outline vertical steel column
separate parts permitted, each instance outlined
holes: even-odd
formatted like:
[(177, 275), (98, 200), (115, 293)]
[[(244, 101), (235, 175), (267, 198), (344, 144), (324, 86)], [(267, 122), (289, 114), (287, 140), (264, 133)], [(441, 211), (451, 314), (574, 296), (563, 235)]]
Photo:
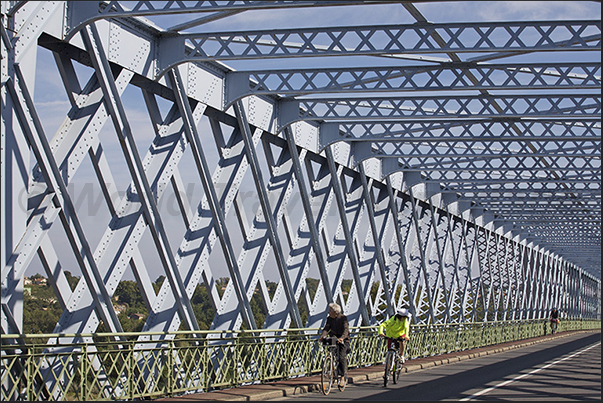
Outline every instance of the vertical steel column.
[[(308, 189), (309, 204), (315, 217), (317, 229), (318, 241), (321, 245), (325, 254), (325, 275), (328, 279), (330, 274), (329, 269), (332, 262), (328, 259), (332, 255), (332, 251), (336, 246), (333, 241), (329, 240), (327, 220), (328, 222), (332, 204), (335, 197), (329, 167), (324, 158), (315, 154), (310, 154), (307, 152), (304, 160), (305, 170), (309, 178)], [(324, 323), (325, 311), (328, 303), (327, 294), (322, 291), (325, 285), (323, 283), (322, 287), (318, 288), (312, 300), (308, 322), (308, 327), (319, 327)], [(338, 283), (330, 281), (329, 286), (330, 294), (335, 302)], [(313, 168), (314, 162), (319, 165), (317, 172)]]
[(289, 276), (282, 248), (278, 236), (276, 223), (270, 206), (263, 180), (249, 127), (243, 106), (242, 101), (237, 101), (234, 106), (236, 116), (239, 123), (239, 127), (242, 133), (245, 144), (245, 148), (249, 164), (252, 171), (262, 210), (268, 226), (268, 233), (275, 255), (279, 272), (285, 288), (285, 292), (289, 303), (290, 313), (295, 326), (299, 328), (303, 327), (299, 311)]
[(491, 256), (492, 254), (492, 239), (494, 236), (493, 232), (483, 228), (479, 232), (483, 234), (483, 256), (481, 256), (480, 265), (482, 270), (480, 275), (482, 286), (488, 288), (481, 294), (484, 302), (484, 320), (488, 321), (492, 320), (492, 305), (493, 283), (494, 283), (493, 276)]
[[(10, 79), (6, 84), (16, 105), (16, 111), (20, 116), (20, 120), (33, 152), (44, 176), (50, 192), (54, 193), (53, 202), (58, 209), (60, 218), (71, 246), (88, 286), (91, 290), (99, 314), (112, 332), (122, 332), (123, 330), (111, 303), (110, 299), (101, 277), (67, 189), (64, 183), (60, 172), (53, 157), (41, 124), (37, 116), (33, 102), (25, 87), (19, 66), (14, 64), (15, 77), (18, 83), (22, 83), (19, 93), (14, 88)], [(29, 117), (21, 106), (27, 106)], [(34, 127), (26, 125), (26, 121)], [(22, 100), (18, 94), (22, 94)]]
[[(11, 274), (4, 268), (8, 265), (7, 257), (13, 250), (13, 242), (8, 242), (7, 223), (12, 215), (7, 208), (9, 195), (11, 191), (8, 186), (13, 183), (8, 179), (7, 170), (8, 166), (6, 162), (9, 152), (7, 146), (7, 135), (12, 115), (9, 111), (13, 109), (9, 102), (9, 98), (5, 81), (5, 76), (8, 76), (8, 64), (14, 60), (14, 55), (13, 48), (5, 28), (5, 22), (0, 20), (0, 38), (2, 41), (2, 45), (7, 51), (7, 55), (3, 54), (0, 73), (2, 84), (0, 91), (0, 100), (3, 107), (1, 113), (0, 148), (0, 267), (2, 275), (1, 282), (3, 290), (7, 289), (4, 282), (8, 282), (8, 276)], [(8, 305), (2, 302), (1, 307), (3, 313), (0, 326), (4, 333), (11, 333), (15, 334), (22, 333), (22, 326), (15, 322), (13, 315)], [(4, 299), (4, 291), (1, 298)], [(13, 281), (16, 280), (13, 275)]]
[(493, 229), (493, 238), (495, 241), (494, 253), (492, 257), (493, 264), (490, 267), (492, 274), (494, 297), (493, 299), (494, 303), (493, 316), (496, 321), (500, 320), (500, 316), (504, 316), (504, 311), (503, 296), (504, 291), (503, 288), (504, 281), (502, 272), (505, 263), (504, 261), (505, 241), (504, 237), (497, 233), (496, 234), (496, 229)]
[(427, 295), (429, 312), (429, 316), (432, 324), (437, 323), (435, 313), (431, 289), (430, 286), (429, 277), (425, 263), (426, 258), (425, 255), (425, 250), (426, 246), (421, 238), (421, 227), (417, 210), (417, 205), (418, 203), (413, 194), (412, 187), (408, 191), (411, 198), (412, 215), (414, 223), (420, 259), (420, 270), (423, 275), (425, 286), (425, 291)]
[(519, 237), (515, 234), (514, 238), (513, 247), (513, 273), (515, 280), (515, 286), (514, 295), (512, 303), (513, 308), (514, 312), (513, 317), (514, 320), (521, 320), (522, 314), (520, 307), (521, 302), (521, 295), (523, 288), (524, 284), (524, 280), (522, 275), (521, 258), (521, 253), (520, 242)]
[(468, 299), (470, 295), (472, 302), (476, 297), (476, 290), (474, 290), (472, 286), (473, 282), (472, 277), (473, 249), (474, 245), (473, 243), (469, 244), (467, 235), (470, 223), (462, 219), (459, 219), (460, 244), (459, 249), (459, 257), (462, 252), (466, 267), (465, 266), (466, 273), (466, 278), (462, 293), (463, 307), (463, 312), (462, 321), (473, 321), (473, 312), (470, 308)]
[[(432, 203), (429, 203), (431, 214), (431, 225), (433, 229), (435, 243), (438, 260), (438, 267), (440, 272), (442, 288), (443, 290), (445, 303), (445, 310), (444, 323), (448, 323), (450, 319), (450, 295), (446, 287), (446, 278), (445, 274), (444, 265), (443, 246), (440, 245), (439, 238), (437, 221), (435, 217), (436, 213), (435, 208)], [(442, 219), (441, 215), (439, 213), (437, 218)], [(446, 233), (446, 237), (443, 242), (446, 243), (447, 235)]]
[(543, 249), (542, 250), (539, 246), (536, 250), (538, 261), (537, 265), (539, 273), (539, 291), (537, 294), (537, 304), (538, 318), (548, 317), (548, 313), (545, 306), (546, 300), (547, 285), (546, 282), (547, 268), (545, 256)]
[[(484, 275), (485, 271), (484, 264), (482, 260), (485, 259), (483, 256), (482, 248), (486, 248), (485, 244), (486, 244), (483, 234), (486, 230), (475, 225), (474, 228), (474, 246), (475, 244), (474, 256), (477, 260), (476, 264), (478, 268), (479, 272), (478, 278), (479, 286), (476, 290), (476, 297), (473, 310), (474, 310), (475, 321), (487, 321), (487, 309), (488, 305), (486, 301), (486, 290), (484, 284)], [(481, 302), (481, 309), (484, 316), (483, 318), (477, 318), (477, 304)]]
[(564, 259), (560, 258), (559, 265), (561, 289), (560, 290), (560, 312), (562, 308), (566, 316), (568, 312), (569, 304), (568, 296), (570, 292), (569, 282), (568, 267), (567, 263)]
[(556, 278), (556, 264), (554, 255), (548, 251), (544, 252), (545, 260), (546, 276), (545, 283), (545, 287), (546, 293), (544, 303), (544, 311), (547, 317), (552, 307), (555, 306), (559, 309), (560, 308), (557, 304), (557, 292), (558, 286)]
[[(584, 301), (582, 300), (584, 300), (582, 292), (580, 292), (577, 306), (579, 307), (578, 310), (580, 313), (580, 317), (583, 318), (582, 314), (584, 306), (583, 307)], [(579, 285), (578, 289), (583, 291), (583, 285), (584, 281), (583, 280), (584, 274), (581, 272), (579, 272)]]
[(496, 233), (495, 239), (497, 240), (496, 253), (496, 261), (497, 263), (494, 269), (496, 270), (496, 279), (495, 288), (497, 291), (497, 297), (496, 295), (497, 303), (495, 309), (497, 321), (500, 316), (504, 318), (506, 314), (505, 311), (505, 300), (504, 295), (507, 291), (504, 289), (506, 280), (505, 273), (506, 266), (507, 240), (503, 235)]
[(394, 314), (394, 310), (390, 303), (392, 295), (387, 278), (385, 259), (384, 260), (382, 241), (379, 236), (378, 232), (376, 228), (373, 196), (367, 182), (366, 175), (363, 162), (358, 165), (362, 185), (365, 204), (367, 208), (371, 233), (372, 235), (380, 273), (383, 283), (385, 295), (387, 301), (387, 312), (388, 316), (392, 316)]
[(27, 230), (27, 213), (21, 208), (19, 198), (27, 192), (27, 177), (22, 177), (21, 167), (29, 167), (30, 152), (25, 135), (21, 127), (24, 123), (20, 121), (17, 110), (19, 101), (9, 94), (8, 81), (15, 82), (14, 64), (21, 62), (30, 67), (27, 73), (27, 78), (33, 78), (35, 63), (29, 63), (36, 58), (36, 48), (28, 46), (29, 50), (23, 52), (23, 42), (35, 42), (33, 38), (29, 40), (23, 35), (19, 35), (22, 27), (15, 25), (14, 16), (4, 15), (5, 10), (8, 10), (12, 3), (4, 1), (1, 5), (3, 17), (0, 21), (2, 46), (2, 57), (0, 65), (1, 83), (0, 93), (2, 108), (1, 112), (0, 143), (0, 266), (2, 270), (2, 315), (0, 315), (2, 332), (18, 334), (23, 332), (23, 296), (24, 286), (22, 272), (14, 267), (14, 250), (22, 246), (23, 235)]
[(537, 247), (535, 249), (536, 260), (535, 258), (536, 263), (534, 269), (537, 270), (537, 280), (538, 288), (537, 292), (535, 296), (535, 307), (537, 318), (542, 318), (549, 313), (544, 313), (545, 294), (547, 290), (546, 287), (546, 266), (544, 261), (544, 257), (541, 248)]
[[(465, 311), (464, 302), (465, 302), (466, 282), (463, 290), (461, 290), (462, 284), (459, 273), (460, 269), (459, 259), (462, 247), (462, 238), (459, 236), (455, 237), (455, 233), (454, 228), (456, 227), (456, 223), (452, 215), (447, 208), (446, 212), (448, 219), (448, 226), (447, 230), (449, 233), (449, 241), (451, 250), (451, 254), (453, 258), (453, 264), (454, 268), (453, 279), (451, 282), (451, 295), (452, 293), (453, 283), (456, 282), (456, 287), (457, 291), (455, 292), (456, 296), (451, 296), (451, 299), (458, 304), (459, 313), (458, 316), (459, 322), (463, 321)], [(455, 246), (455, 242), (458, 238), (458, 251)]]
[(518, 263), (520, 272), (522, 276), (521, 278), (519, 298), (521, 298), (521, 301), (518, 306), (520, 310), (518, 319), (523, 320), (529, 318), (528, 303), (528, 291), (530, 288), (530, 274), (528, 268), (528, 254), (527, 247), (524, 242), (518, 242), (519, 255), (519, 259)]
[(555, 286), (554, 287), (554, 303), (560, 310), (562, 303), (563, 286), (562, 275), (562, 271), (561, 262), (559, 256), (555, 255), (553, 258), (553, 265)]
[[(464, 245), (465, 257), (467, 262), (468, 280), (465, 290), (465, 293), (468, 287), (471, 287), (472, 307), (471, 305), (470, 314), (468, 320), (473, 322), (477, 321), (476, 312), (479, 290), (481, 288), (481, 284), (474, 286), (471, 276), (475, 257), (476, 259), (476, 255), (477, 244), (475, 227), (466, 220), (462, 225), (462, 237)], [(471, 242), (468, 241), (468, 233), (474, 234), (471, 238)]]
[(326, 271), (326, 265), (322, 248), (320, 244), (316, 221), (310, 203), (310, 198), (308, 192), (309, 187), (306, 183), (302, 170), (301, 163), (291, 128), (289, 126), (284, 128), (283, 132), (285, 136), (292, 159), (295, 177), (298, 183), (298, 187), (300, 192), (303, 207), (310, 233), (312, 246), (316, 258), (319, 271), (327, 301), (333, 302), (333, 297), (330, 285)]
[(360, 314), (365, 325), (370, 325), (370, 319), (366, 305), (366, 302), (362, 290), (358, 269), (358, 262), (356, 257), (354, 245), (350, 228), (345, 215), (345, 202), (339, 176), (339, 172), (335, 164), (335, 160), (330, 146), (326, 146), (325, 151), (330, 172), (335, 196), (338, 207), (338, 211), (343, 229), (346, 242), (346, 250), (349, 259), (360, 304)]
[[(102, 126), (106, 119), (106, 115), (96, 78), (93, 76), (77, 99), (78, 106), (72, 107), (68, 115), (68, 119), (59, 130), (61, 136), (55, 136), (50, 144), (53, 151), (53, 156), (59, 167), (66, 167), (65, 182), (66, 186), (84, 159), (87, 153), (78, 153), (77, 150), (84, 150), (97, 147), (97, 152), (102, 151), (97, 136), (94, 132), (97, 126)], [(42, 240), (48, 236), (49, 230), (58, 215), (58, 209), (52, 204), (51, 195), (46, 195), (47, 185), (39, 170), (39, 166), (35, 166), (31, 173), (27, 198), (28, 208), (30, 213), (26, 230), (19, 244), (13, 251), (11, 261), (7, 263), (19, 277), (23, 276)], [(129, 80), (128, 74), (120, 74), (119, 80), (121, 84)]]
[(541, 286), (542, 290), (540, 297), (541, 297), (541, 304), (540, 308), (543, 316), (544, 314), (547, 318), (551, 307), (551, 297), (553, 292), (552, 287), (552, 281), (549, 256), (547, 252), (543, 251), (542, 254), (542, 259), (541, 261), (543, 273)]
[(196, 166), (206, 194), (214, 220), (214, 228), (222, 245), (230, 275), (234, 282), (235, 293), (238, 299), (243, 305), (242, 315), (251, 329), (257, 329), (257, 325), (255, 321), (251, 307), (244, 290), (245, 290), (227, 229), (224, 215), (210, 178), (209, 171), (195, 125), (193, 123), (192, 114), (188, 100), (177, 68), (173, 68), (169, 73), (169, 77), (180, 109), (189, 143), (191, 147)]
[(534, 305), (535, 295), (538, 291), (537, 290), (537, 276), (535, 272), (534, 263), (533, 265), (535, 252), (526, 242), (524, 253), (526, 257), (525, 265), (526, 269), (529, 274), (529, 293), (526, 294), (527, 298), (526, 310), (527, 310), (527, 319), (534, 319), (537, 317), (536, 312)]
[(141, 202), (148, 226), (157, 249), (169, 282), (175, 294), (180, 313), (187, 326), (191, 330), (199, 330), (198, 324), (175, 260), (170, 247), (156, 203), (141, 162), (124, 109), (121, 103), (109, 64), (101, 44), (95, 25), (90, 23), (81, 31), (83, 40), (89, 54), (105, 96), (104, 98), (106, 106), (113, 121), (130, 172)]
[[(502, 320), (508, 320), (511, 309), (509, 302), (514, 289), (510, 272), (509, 268), (512, 257), (508, 256), (512, 253), (512, 240), (511, 240), (503, 236), (503, 240), (505, 247), (504, 265), (501, 270), (505, 270), (503, 274), (506, 279), (506, 288), (504, 284), (500, 284), (505, 297), (503, 302), (504, 314)], [(506, 289), (502, 289), (504, 287)]]
[(568, 310), (572, 316), (577, 317), (579, 313), (579, 306), (578, 299), (580, 294), (579, 281), (578, 274), (580, 273), (572, 267), (568, 267), (570, 268), (570, 273), (571, 291), (572, 291), (570, 299), (570, 303), (568, 306)]
[(400, 222), (398, 217), (399, 213), (396, 202), (396, 194), (393, 189), (390, 176), (386, 176), (386, 184), (389, 196), (390, 211), (395, 227), (396, 238), (400, 252), (400, 261), (410, 304), (409, 308), (414, 318), (417, 318), (415, 295), (409, 276), (408, 265), (406, 258), (406, 246), (404, 241), (402, 238), (402, 231), (400, 226)]

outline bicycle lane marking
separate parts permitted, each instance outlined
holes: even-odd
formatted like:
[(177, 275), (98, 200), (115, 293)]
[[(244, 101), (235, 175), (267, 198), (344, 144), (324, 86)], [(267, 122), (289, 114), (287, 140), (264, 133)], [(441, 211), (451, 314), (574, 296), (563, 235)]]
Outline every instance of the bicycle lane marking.
[(533, 370), (528, 373), (523, 374), (517, 377), (503, 382), (499, 384), (486, 389), (484, 389), (470, 396), (460, 399), (460, 401), (467, 401), (479, 396), (483, 395), (495, 389), (502, 387), (529, 376), (540, 371), (564, 361), (589, 350), (592, 348), (599, 346), (601, 342), (595, 344), (562, 359), (555, 361), (544, 366)]

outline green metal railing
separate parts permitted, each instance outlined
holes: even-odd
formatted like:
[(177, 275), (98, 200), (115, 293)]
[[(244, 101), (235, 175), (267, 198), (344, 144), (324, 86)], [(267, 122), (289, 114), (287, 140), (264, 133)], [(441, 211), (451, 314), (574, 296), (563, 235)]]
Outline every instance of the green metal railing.
[[(324, 350), (317, 342), (319, 329), (283, 329), (266, 331), (213, 331), (157, 333), (140, 333), (72, 335), (1, 335), (1, 358), (2, 400), (126, 400), (157, 398), (191, 392), (200, 392), (315, 374), (320, 372)], [(540, 320), (473, 323), (438, 325), (413, 325), (406, 355), (410, 358), (419, 358), (531, 338), (548, 333), (547, 321)], [(383, 340), (376, 336), (376, 326), (351, 328), (351, 352), (349, 356), (349, 368), (382, 364), (386, 349)], [(601, 328), (601, 320), (564, 320), (557, 331), (590, 330)], [(61, 343), (61, 338), (76, 338), (88, 341), (74, 344)]]

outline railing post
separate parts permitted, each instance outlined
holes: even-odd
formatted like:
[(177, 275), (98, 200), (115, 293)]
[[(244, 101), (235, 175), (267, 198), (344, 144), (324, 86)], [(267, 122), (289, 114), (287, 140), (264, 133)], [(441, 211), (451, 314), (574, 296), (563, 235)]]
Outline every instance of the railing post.
[(87, 389), (88, 381), (87, 383), (88, 362), (88, 358), (87, 349), (88, 345), (84, 343), (82, 351), (83, 353), (82, 358), (83, 364), (82, 369), (83, 367), (82, 374), (82, 381), (83, 385), (81, 389), (82, 391), (82, 400), (87, 400)]
[(306, 376), (310, 376), (312, 372), (311, 346), (312, 346), (311, 341), (310, 335), (305, 334), (305, 338), (304, 342), (305, 346), (305, 354), (306, 360), (305, 364)]
[(129, 394), (130, 400), (134, 400), (134, 389), (135, 391), (134, 382), (134, 373), (133, 375), (134, 367), (134, 342), (130, 341), (128, 344), (128, 356), (127, 360), (128, 364), (127, 372), (128, 376)]
[[(284, 343), (283, 341), (284, 347), (284, 354), (285, 358), (284, 362), (289, 364), (291, 358), (289, 352), (288, 343), (289, 345), (289, 334), (288, 332), (285, 336)], [(282, 365), (281, 368), (282, 374), (281, 372), (281, 377), (287, 379), (288, 379), (288, 375), (286, 372), (287, 365)]]
[(239, 356), (238, 351), (239, 337), (235, 337), (234, 339), (233, 348), (233, 363), (232, 374), (232, 378), (231, 382), (233, 387), (236, 387), (237, 383), (238, 358)]
[(264, 383), (266, 378), (267, 365), (266, 352), (266, 338), (262, 337), (260, 341), (261, 345), (261, 351), (259, 356), (260, 358), (259, 363), (260, 375), (260, 379), (261, 383)]
[(168, 341), (167, 374), (168, 372), (167, 381), (167, 391), (168, 395), (172, 396), (174, 392), (174, 386), (176, 383), (174, 378), (177, 372), (174, 369), (173, 363), (174, 355), (178, 352), (175, 343), (175, 338)]
[(204, 373), (205, 386), (204, 390), (207, 392), (209, 390), (211, 383), (210, 369), (213, 370), (213, 368), (210, 368), (211, 360), (210, 345), (206, 336), (204, 343), (205, 352), (204, 357), (205, 358)]
[[(85, 373), (84, 369), (85, 363), (85, 355), (83, 354), (84, 350), (79, 350), (83, 353), (82, 354), (79, 359), (80, 365), (78, 365), (78, 370), (80, 378), (79, 385), (79, 391), (80, 399), (84, 400), (82, 398), (82, 397), (86, 382), (84, 382), (85, 378)], [(76, 398), (78, 397), (76, 393)], [(84, 348), (85, 350), (85, 346), (84, 344)]]
[[(30, 375), (32, 374), (32, 360), (30, 352), (31, 348), (27, 348), (25, 349), (26, 353), (26, 364), (27, 372), (25, 377), (26, 381), (27, 387), (26, 386), (28, 400), (30, 401), (34, 400), (33, 397), (32, 389), (33, 381), (30, 380), (34, 377)], [(35, 355), (35, 351), (34, 349), (34, 353)]]

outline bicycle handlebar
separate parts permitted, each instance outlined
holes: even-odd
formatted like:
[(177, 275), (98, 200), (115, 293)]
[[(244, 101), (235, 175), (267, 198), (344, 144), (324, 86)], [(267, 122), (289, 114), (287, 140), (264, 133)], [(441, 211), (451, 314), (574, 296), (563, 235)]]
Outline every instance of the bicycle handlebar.
[(323, 345), (327, 345), (334, 346), (337, 344), (337, 337), (333, 336), (329, 336), (331, 337), (326, 337), (321, 340), (319, 340)]
[(384, 336), (382, 337), (386, 339), (387, 340), (398, 341), (402, 340), (403, 341), (407, 341), (407, 339), (402, 337), (397, 338), (387, 337), (389, 336)]

